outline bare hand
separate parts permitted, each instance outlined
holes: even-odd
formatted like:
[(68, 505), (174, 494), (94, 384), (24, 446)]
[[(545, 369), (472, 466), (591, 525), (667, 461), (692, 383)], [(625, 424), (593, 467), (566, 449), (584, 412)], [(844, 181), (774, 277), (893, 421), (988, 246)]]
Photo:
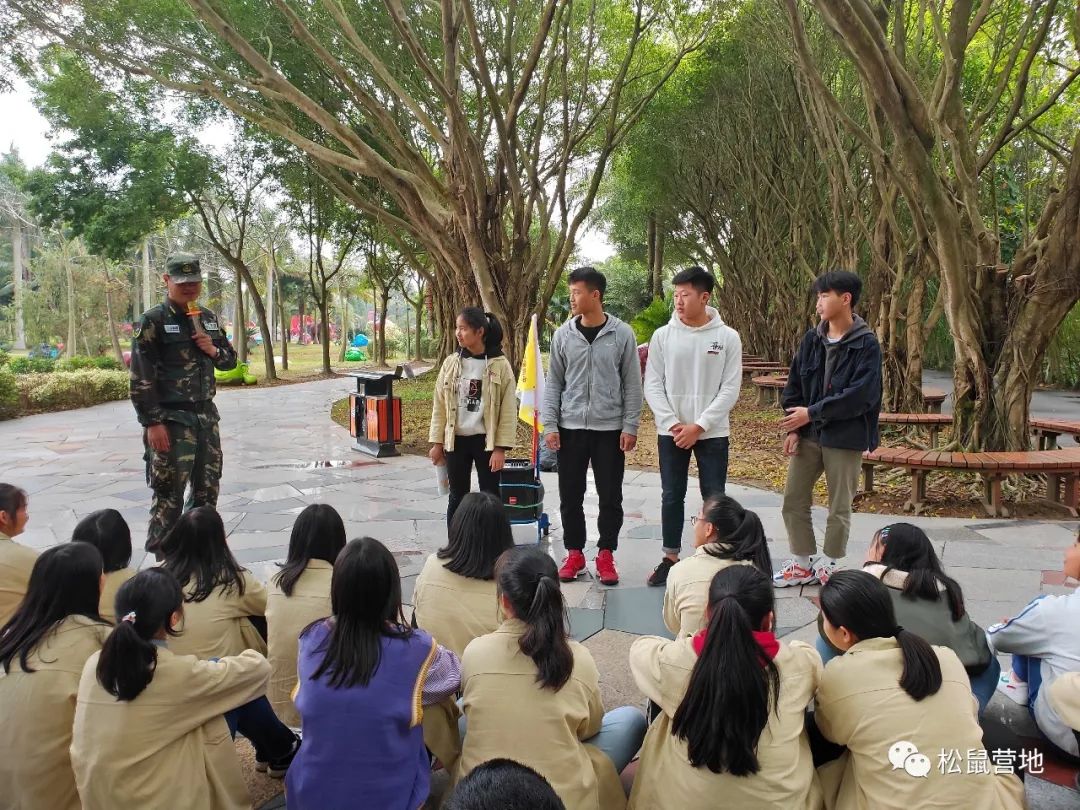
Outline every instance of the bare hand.
[(549, 450), (558, 451), (561, 447), (559, 432), (554, 432), (546, 435), (545, 438), (545, 443)]
[(147, 442), (152, 449), (157, 452), (168, 452), (170, 449), (170, 440), (168, 430), (165, 425), (160, 423), (146, 427), (146, 436)]
[(625, 454), (631, 452), (635, 449), (637, 441), (637, 436), (623, 432), (620, 435), (620, 450)]
[(218, 350), (210, 336), (204, 333), (196, 333), (194, 336), (194, 342), (201, 351), (213, 359), (218, 355)]
[(783, 444), (783, 452), (785, 456), (794, 456), (798, 454), (799, 436), (797, 432), (791, 432), (785, 436)]
[(691, 425), (680, 425), (681, 429), (675, 437), (675, 442), (676, 446), (682, 449), (688, 449), (692, 448), (699, 438), (704, 429), (695, 423)]
[(800, 406), (786, 409), (788, 415), (780, 422), (780, 428), (786, 432), (795, 431), (810, 423), (810, 419), (807, 407)]
[(445, 458), (444, 448), (442, 443), (437, 443), (432, 445), (431, 449), (429, 451), (428, 456), (434, 465), (444, 464)]
[(503, 469), (505, 462), (505, 450), (501, 448), (496, 448), (492, 453), (490, 461), (490, 470), (493, 472), (498, 472)]

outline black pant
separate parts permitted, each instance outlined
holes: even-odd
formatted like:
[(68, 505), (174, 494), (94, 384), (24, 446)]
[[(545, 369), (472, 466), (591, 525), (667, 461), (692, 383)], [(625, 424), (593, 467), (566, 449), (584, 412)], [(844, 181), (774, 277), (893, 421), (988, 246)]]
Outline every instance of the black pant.
[(292, 731), (278, 719), (266, 697), (262, 696), (225, 713), (225, 718), (230, 731), (233, 736), (238, 732), (251, 742), (255, 750), (256, 759), (262, 763), (288, 756), (296, 739)]
[(622, 488), (624, 474), (625, 456), (620, 447), (620, 431), (574, 430), (559, 428), (560, 444), (558, 470), (560, 501), (564, 547), (569, 550), (583, 550), (586, 538), (586, 530), (583, 503), (587, 485), (587, 471), (591, 461), (599, 502), (598, 528), (599, 536), (598, 549), (615, 551), (618, 544), (618, 536), (623, 523)]
[(490, 468), (491, 452), (485, 450), (487, 438), (485, 434), (455, 437), (454, 450), (445, 452), (449, 491), (447, 511), (447, 523), (449, 524), (462, 498), (470, 491), (472, 470), (475, 464), (480, 491), (489, 492), (499, 497), (500, 474), (491, 472)]

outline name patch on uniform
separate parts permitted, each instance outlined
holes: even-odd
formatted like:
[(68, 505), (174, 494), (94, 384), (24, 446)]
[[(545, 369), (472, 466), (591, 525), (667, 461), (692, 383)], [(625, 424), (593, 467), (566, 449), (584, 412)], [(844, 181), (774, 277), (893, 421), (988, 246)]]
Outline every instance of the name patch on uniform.
[(212, 321), (208, 321), (204, 323), (204, 328), (208, 330), (216, 331), (220, 331), (218, 323)]
[(165, 333), (174, 333), (179, 334), (181, 330), (179, 324), (164, 324), (164, 329)]

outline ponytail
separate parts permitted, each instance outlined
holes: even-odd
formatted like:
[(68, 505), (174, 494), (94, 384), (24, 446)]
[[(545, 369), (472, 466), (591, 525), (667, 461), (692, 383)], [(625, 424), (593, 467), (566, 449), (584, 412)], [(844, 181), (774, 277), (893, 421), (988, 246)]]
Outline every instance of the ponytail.
[(717, 533), (717, 543), (722, 545), (718, 548), (706, 548), (706, 553), (715, 557), (749, 562), (762, 573), (771, 576), (773, 568), (765, 534), (760, 518), (755, 512), (745, 509), (734, 499), (725, 495), (710, 497), (703, 506), (702, 513), (705, 521), (713, 526)]
[(183, 595), (179, 584), (173, 575), (160, 568), (151, 568), (138, 573), (119, 588), (115, 601), (117, 624), (105, 641), (100, 654), (96, 672), (97, 680), (107, 692), (120, 700), (131, 701), (137, 698), (152, 681), (157, 662), (157, 648), (152, 640), (164, 630), (167, 635), (176, 635), (170, 626), (170, 616), (182, 608)]
[(895, 637), (902, 653), (903, 667), (899, 685), (912, 699), (919, 701), (938, 692), (942, 684), (940, 662), (930, 645), (920, 636), (905, 630), (896, 623), (893, 605), (886, 586), (878, 578), (867, 572), (859, 570), (845, 570), (834, 573), (820, 591), (821, 611), (830, 624), (837, 628), (844, 627), (859, 640)]
[(776, 707), (779, 695), (779, 671), (752, 635), (773, 609), (772, 583), (765, 574), (749, 566), (732, 566), (717, 573), (709, 587), (709, 619), (703, 648), (691, 673), (686, 692), (673, 718), (671, 734), (687, 742), (689, 760), (694, 767), (706, 767), (713, 773), (727, 772), (738, 777), (756, 774), (760, 767), (756, 751), (760, 736), (768, 721), (770, 705)]
[(947, 576), (929, 538), (921, 528), (908, 523), (896, 523), (882, 528), (875, 534), (882, 550), (881, 563), (887, 567), (881, 578), (892, 569), (898, 569), (906, 573), (902, 594), (912, 599), (922, 598), (932, 601), (939, 601), (943, 590), (948, 601), (953, 621), (958, 621), (966, 614), (961, 587), (955, 580)]
[(485, 311), (479, 307), (465, 307), (460, 311), (459, 315), (471, 329), (484, 329), (484, 346), (485, 354), (489, 356), (497, 356), (502, 354), (503, 328), (494, 314)]
[(523, 546), (509, 549), (500, 556), (495, 571), (499, 592), (507, 597), (518, 619), (525, 623), (526, 629), (519, 640), (519, 649), (537, 665), (537, 680), (542, 687), (558, 691), (567, 683), (573, 671), (574, 661), (567, 637), (565, 621), (565, 606), (557, 577), (557, 569), (552, 558), (534, 546)]

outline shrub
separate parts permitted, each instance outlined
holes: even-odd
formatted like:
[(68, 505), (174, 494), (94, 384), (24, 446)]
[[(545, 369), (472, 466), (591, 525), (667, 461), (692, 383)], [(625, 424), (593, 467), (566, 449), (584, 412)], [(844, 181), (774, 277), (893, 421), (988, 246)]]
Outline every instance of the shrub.
[(15, 357), (8, 361), (7, 367), (13, 374), (22, 375), (34, 373), (49, 373), (54, 371), (56, 367), (56, 360), (45, 358)]
[(89, 357), (87, 356), (79, 355), (59, 361), (57, 365), (57, 370), (72, 371), (88, 369), (120, 370), (124, 367), (114, 358), (106, 355)]
[(76, 371), (62, 372), (46, 375), (28, 375), (18, 380), (23, 407), (29, 411), (58, 411), (91, 406), (105, 402), (127, 399), (129, 392), (129, 380), (126, 372), (113, 370), (87, 369)]
[(647, 343), (655, 330), (669, 322), (672, 314), (672, 304), (670, 300), (657, 299), (633, 318), (631, 325), (634, 331), (638, 344)]
[(19, 406), (19, 391), (15, 376), (9, 369), (0, 366), (0, 419), (7, 419), (12, 418), (18, 414)]
[(8, 351), (4, 349), (0, 348), (0, 367), (4, 366), (8, 363), (10, 359), (10, 355)]

